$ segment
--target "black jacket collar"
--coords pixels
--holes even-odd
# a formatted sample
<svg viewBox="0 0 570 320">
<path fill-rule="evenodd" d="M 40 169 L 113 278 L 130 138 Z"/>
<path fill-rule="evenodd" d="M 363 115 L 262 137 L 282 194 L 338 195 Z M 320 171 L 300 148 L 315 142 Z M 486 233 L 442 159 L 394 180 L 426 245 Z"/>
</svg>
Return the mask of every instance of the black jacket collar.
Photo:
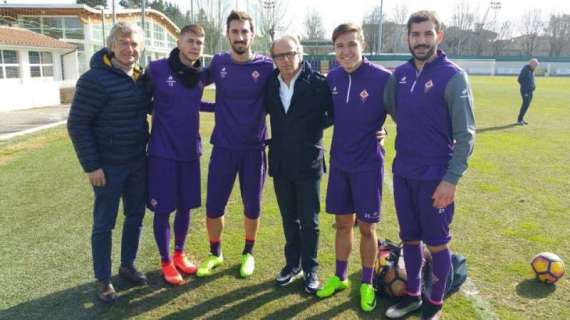
<svg viewBox="0 0 570 320">
<path fill-rule="evenodd" d="M 199 80 L 202 69 L 202 64 L 199 58 L 196 62 L 192 67 L 188 67 L 181 62 L 179 55 L 180 52 L 178 48 L 174 48 L 170 53 L 168 60 L 169 65 L 172 70 L 178 77 L 186 88 L 191 88 L 195 87 Z"/>
</svg>

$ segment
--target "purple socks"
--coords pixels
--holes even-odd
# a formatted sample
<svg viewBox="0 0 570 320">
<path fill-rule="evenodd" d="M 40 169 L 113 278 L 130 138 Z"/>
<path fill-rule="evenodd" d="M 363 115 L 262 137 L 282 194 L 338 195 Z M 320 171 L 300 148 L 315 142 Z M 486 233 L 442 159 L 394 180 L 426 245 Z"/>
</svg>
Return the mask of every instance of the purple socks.
<svg viewBox="0 0 570 320">
<path fill-rule="evenodd" d="M 421 275 L 421 270 L 423 263 L 423 247 L 421 243 L 416 245 L 404 244 L 403 248 L 403 252 L 407 277 L 407 291 L 408 295 L 415 296 L 419 296 L 421 293 L 420 289 Z"/>
<path fill-rule="evenodd" d="M 348 263 L 347 261 L 336 260 L 336 271 L 335 275 L 337 276 L 343 281 L 347 279 L 347 275 L 348 269 L 347 271 Z"/>
<path fill-rule="evenodd" d="M 441 305 L 443 302 L 443 298 L 445 291 L 448 276 L 451 269 L 451 253 L 449 249 L 444 250 L 436 253 L 432 253 L 432 290 L 430 300 L 433 304 Z"/>
<path fill-rule="evenodd" d="M 244 248 L 242 254 L 248 254 L 246 253 L 252 254 L 254 243 L 255 245 L 255 240 L 252 240 L 246 239 Z"/>
<path fill-rule="evenodd" d="M 214 242 L 210 241 L 210 253 L 215 256 L 219 257 L 221 254 L 221 243 L 220 241 Z"/>
<path fill-rule="evenodd" d="M 372 284 L 373 280 L 374 273 L 374 269 L 372 268 L 367 267 L 363 267 L 362 271 L 361 280 L 362 283 L 371 284 Z"/>
<path fill-rule="evenodd" d="M 154 235 L 162 262 L 170 262 L 169 243 L 170 245 L 170 225 L 169 221 L 170 213 L 155 213 L 153 224 Z M 190 216 L 189 209 L 185 211 L 177 211 L 174 222 L 175 244 L 175 250 L 181 253 L 184 249 L 184 245 L 190 222 Z"/>
</svg>

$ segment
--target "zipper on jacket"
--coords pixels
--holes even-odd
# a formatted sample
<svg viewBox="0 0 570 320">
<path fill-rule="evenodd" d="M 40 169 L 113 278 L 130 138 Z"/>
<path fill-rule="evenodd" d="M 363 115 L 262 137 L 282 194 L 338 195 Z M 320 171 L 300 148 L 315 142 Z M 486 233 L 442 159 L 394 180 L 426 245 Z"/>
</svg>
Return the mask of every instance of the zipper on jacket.
<svg viewBox="0 0 570 320">
<path fill-rule="evenodd" d="M 414 90 L 417 82 L 419 78 L 420 77 L 423 70 L 423 67 L 421 70 L 417 71 L 416 72 L 416 77 L 414 81 L 410 90 L 410 92 L 411 94 Z"/>
<path fill-rule="evenodd" d="M 352 75 L 348 74 L 349 80 L 348 88 L 347 92 L 346 101 L 347 105 L 349 102 L 349 98 L 351 87 L 351 76 Z"/>
</svg>

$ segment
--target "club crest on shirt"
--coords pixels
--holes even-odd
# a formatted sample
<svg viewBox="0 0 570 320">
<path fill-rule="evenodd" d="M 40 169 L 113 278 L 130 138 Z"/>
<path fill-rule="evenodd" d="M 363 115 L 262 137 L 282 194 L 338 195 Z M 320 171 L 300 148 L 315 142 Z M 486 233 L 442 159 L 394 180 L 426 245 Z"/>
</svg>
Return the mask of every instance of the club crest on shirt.
<svg viewBox="0 0 570 320">
<path fill-rule="evenodd" d="M 173 77 L 171 74 L 165 82 L 168 84 L 169 87 L 173 87 L 176 82 L 176 79 L 175 81 Z"/>
<path fill-rule="evenodd" d="M 154 199 L 151 199 L 150 203 L 153 208 L 157 208 L 156 207 L 158 203 L 157 200 L 153 198 Z"/>
<path fill-rule="evenodd" d="M 220 71 L 220 76 L 222 79 L 226 77 L 227 76 L 227 72 L 225 67 L 223 67 Z"/>
<path fill-rule="evenodd" d="M 399 84 L 407 84 L 407 78 L 408 77 L 404 76 L 400 79 Z"/>
<path fill-rule="evenodd" d="M 363 89 L 360 93 L 359 95 L 361 99 L 361 100 L 363 103 L 366 102 L 366 101 L 369 96 L 369 94 L 366 89 Z"/>
<path fill-rule="evenodd" d="M 202 80 L 201 79 L 198 83 L 198 87 L 201 89 L 205 88 L 204 87 L 204 84 Z"/>
<path fill-rule="evenodd" d="M 337 87 L 335 87 L 337 86 L 333 87 L 331 94 L 334 95 L 338 95 Z"/>
<path fill-rule="evenodd" d="M 429 80 L 429 81 L 425 83 L 424 88 L 424 93 L 426 93 L 430 91 L 434 85 L 434 84 L 432 80 Z"/>
<path fill-rule="evenodd" d="M 254 70 L 251 75 L 254 81 L 257 82 L 258 78 L 259 80 L 260 75 L 258 71 L 256 70 Z"/>
</svg>

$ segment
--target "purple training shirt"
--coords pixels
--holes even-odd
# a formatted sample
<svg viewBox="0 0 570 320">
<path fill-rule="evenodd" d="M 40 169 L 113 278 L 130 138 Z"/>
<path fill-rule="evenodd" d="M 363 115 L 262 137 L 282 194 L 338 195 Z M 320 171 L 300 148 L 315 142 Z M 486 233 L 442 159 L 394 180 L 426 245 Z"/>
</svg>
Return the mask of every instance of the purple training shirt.
<svg viewBox="0 0 570 320">
<path fill-rule="evenodd" d="M 210 142 L 216 146 L 231 149 L 250 149 L 263 148 L 266 137 L 265 114 L 265 108 L 263 102 L 265 85 L 273 70 L 273 62 L 267 57 L 260 55 L 255 55 L 253 59 L 244 63 L 233 62 L 229 53 L 219 53 L 214 56 L 208 68 L 210 73 L 210 82 L 214 82 L 216 86 L 215 125 Z"/>
<path fill-rule="evenodd" d="M 333 99 L 334 109 L 334 129 L 331 150 L 331 165 L 350 172 L 356 172 L 376 169 L 383 164 L 383 153 L 376 137 L 376 132 L 383 126 L 386 116 L 384 105 L 384 96 L 386 85 L 390 77 L 390 72 L 381 66 L 370 63 L 365 57 L 362 64 L 350 74 L 340 67 L 334 69 L 328 74 L 327 78 Z"/>
</svg>

